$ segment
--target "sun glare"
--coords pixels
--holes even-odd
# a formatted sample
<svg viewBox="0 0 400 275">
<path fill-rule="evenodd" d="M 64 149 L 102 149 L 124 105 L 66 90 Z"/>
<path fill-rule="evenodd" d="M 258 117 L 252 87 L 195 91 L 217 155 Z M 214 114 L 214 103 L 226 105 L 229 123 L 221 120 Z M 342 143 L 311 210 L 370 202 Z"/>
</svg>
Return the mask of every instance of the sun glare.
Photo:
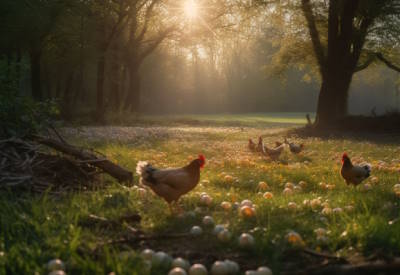
<svg viewBox="0 0 400 275">
<path fill-rule="evenodd" d="M 186 17 L 190 19 L 193 19 L 197 17 L 198 13 L 198 7 L 194 0 L 186 0 L 184 4 L 184 12 Z"/>
</svg>

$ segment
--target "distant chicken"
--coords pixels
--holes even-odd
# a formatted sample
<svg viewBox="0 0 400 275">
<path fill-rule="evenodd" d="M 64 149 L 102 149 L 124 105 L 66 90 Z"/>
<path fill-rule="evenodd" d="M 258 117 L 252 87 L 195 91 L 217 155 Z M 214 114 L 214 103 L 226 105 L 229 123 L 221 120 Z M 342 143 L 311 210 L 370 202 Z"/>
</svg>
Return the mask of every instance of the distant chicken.
<svg viewBox="0 0 400 275">
<path fill-rule="evenodd" d="M 289 147 L 290 151 L 294 154 L 298 154 L 303 151 L 304 147 L 304 144 L 296 144 L 291 142 L 289 143 L 285 137 L 285 142 L 283 142 L 289 145 Z"/>
<path fill-rule="evenodd" d="M 342 163 L 341 172 L 340 170 L 341 175 L 345 180 L 348 186 L 350 184 L 357 185 L 370 176 L 371 168 L 371 166 L 367 164 L 362 166 L 353 165 L 350 159 L 346 153 L 345 152 L 342 156 Z"/>
<path fill-rule="evenodd" d="M 168 203 L 171 210 L 171 203 L 178 201 L 180 197 L 195 188 L 199 181 L 200 177 L 200 169 L 204 167 L 205 163 L 205 159 L 204 155 L 199 155 L 199 157 L 191 162 L 187 165 L 181 168 L 177 168 L 159 169 L 144 161 L 139 161 L 136 168 L 136 172 L 140 175 L 140 183 L 151 188 L 156 194 L 164 199 Z"/>
<path fill-rule="evenodd" d="M 264 146 L 263 141 L 261 135 L 258 139 L 258 143 L 256 149 L 257 152 L 263 152 L 263 148 Z"/>
<path fill-rule="evenodd" d="M 263 154 L 269 157 L 273 160 L 277 160 L 280 156 L 284 149 L 285 145 L 283 144 L 282 144 L 280 146 L 273 148 L 268 148 L 265 144 L 263 147 Z"/>
<path fill-rule="evenodd" d="M 251 151 L 255 151 L 256 149 L 256 144 L 254 143 L 252 139 L 249 139 L 248 143 L 248 147 Z"/>
</svg>

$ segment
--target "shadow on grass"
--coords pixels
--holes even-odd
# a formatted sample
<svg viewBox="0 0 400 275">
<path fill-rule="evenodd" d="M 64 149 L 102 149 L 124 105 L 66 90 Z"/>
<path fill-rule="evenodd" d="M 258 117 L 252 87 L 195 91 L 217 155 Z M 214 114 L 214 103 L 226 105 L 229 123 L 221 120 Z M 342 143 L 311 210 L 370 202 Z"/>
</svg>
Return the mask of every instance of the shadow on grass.
<svg viewBox="0 0 400 275">
<path fill-rule="evenodd" d="M 376 117 L 356 116 L 349 116 L 329 125 L 319 125 L 321 126 L 308 125 L 304 127 L 287 130 L 287 135 L 291 136 L 308 137 L 317 137 L 323 139 L 348 139 L 356 141 L 365 141 L 380 144 L 396 145 L 400 143 L 399 139 L 400 137 L 400 114 L 396 113 L 397 114 L 390 114 Z"/>
</svg>

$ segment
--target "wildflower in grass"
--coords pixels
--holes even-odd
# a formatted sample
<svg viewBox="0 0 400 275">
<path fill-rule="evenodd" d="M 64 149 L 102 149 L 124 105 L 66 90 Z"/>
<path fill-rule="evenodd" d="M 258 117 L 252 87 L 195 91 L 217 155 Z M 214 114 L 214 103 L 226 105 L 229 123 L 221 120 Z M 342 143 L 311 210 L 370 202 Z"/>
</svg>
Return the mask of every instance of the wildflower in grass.
<svg viewBox="0 0 400 275">
<path fill-rule="evenodd" d="M 289 196 L 293 194 L 293 190 L 289 188 L 285 188 L 283 191 L 283 193 L 285 196 Z"/>
<path fill-rule="evenodd" d="M 246 205 L 240 208 L 240 215 L 245 218 L 250 218 L 255 216 L 255 209 L 254 207 L 250 207 Z"/>
<path fill-rule="evenodd" d="M 332 213 L 332 209 L 330 207 L 326 207 L 322 209 L 321 213 L 324 215 L 330 215 Z"/>
<path fill-rule="evenodd" d="M 304 246 L 305 244 L 300 234 L 294 231 L 290 231 L 286 236 L 286 239 L 288 243 L 294 246 Z"/>
<path fill-rule="evenodd" d="M 264 191 L 268 189 L 269 187 L 267 183 L 263 181 L 262 181 L 258 183 L 258 189 L 262 191 Z"/>
<path fill-rule="evenodd" d="M 229 202 L 224 201 L 221 203 L 221 207 L 226 211 L 227 211 L 231 210 L 232 206 L 233 205 Z"/>
<path fill-rule="evenodd" d="M 269 192 L 265 192 L 263 195 L 264 198 L 267 199 L 272 199 L 273 197 L 273 193 Z"/>
</svg>

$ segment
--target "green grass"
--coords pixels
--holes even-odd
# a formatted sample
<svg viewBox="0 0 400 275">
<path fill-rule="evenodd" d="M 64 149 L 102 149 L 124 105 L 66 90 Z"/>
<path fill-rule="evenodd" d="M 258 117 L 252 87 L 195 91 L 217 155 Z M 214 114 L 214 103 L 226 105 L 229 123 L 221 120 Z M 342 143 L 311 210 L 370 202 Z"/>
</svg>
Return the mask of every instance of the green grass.
<svg viewBox="0 0 400 275">
<path fill-rule="evenodd" d="M 247 138 L 265 135 L 265 143 L 272 144 L 276 140 L 282 140 L 282 133 L 250 126 L 243 129 L 218 125 L 218 127 L 193 127 L 153 128 L 135 135 L 128 134 L 136 129 L 126 129 L 119 136 L 120 130 L 101 135 L 102 129 L 91 130 L 91 135 L 84 135 L 90 130 L 83 128 L 80 135 L 69 134 L 69 139 L 77 143 L 93 147 L 121 165 L 134 170 L 138 160 L 147 160 L 160 167 L 181 166 L 201 152 L 207 156 L 207 163 L 201 177 L 202 183 L 180 200 L 187 216 L 171 215 L 165 202 L 149 193 L 142 198 L 135 187 L 123 187 L 105 175 L 102 180 L 110 183 L 107 187 L 99 190 L 65 194 L 57 197 L 48 194 L 36 195 L 0 190 L 0 274 L 46 274 L 46 264 L 50 259 L 59 258 L 66 262 L 67 274 L 105 274 L 113 271 L 119 274 L 147 274 L 146 267 L 137 255 L 144 248 L 163 250 L 174 256 L 188 257 L 192 263 L 201 262 L 209 267 L 213 260 L 230 258 L 239 262 L 243 271 L 267 264 L 277 275 L 293 261 L 298 266 L 306 266 L 298 262 L 304 259 L 299 256 L 298 261 L 285 258 L 285 251 L 291 247 L 286 240 L 285 235 L 293 230 L 300 234 L 307 247 L 346 257 L 358 255 L 366 257 L 384 251 L 386 256 L 398 256 L 400 249 L 400 222 L 388 223 L 399 218 L 399 198 L 393 193 L 393 185 L 398 183 L 400 165 L 398 143 L 377 144 L 367 141 L 340 139 L 297 138 L 292 140 L 305 143 L 306 149 L 303 155 L 295 156 L 286 151 L 278 163 L 269 161 L 247 150 Z M 120 238 L 127 232 L 126 225 L 115 227 L 86 226 L 81 222 L 90 214 L 115 219 L 123 215 L 137 212 L 143 217 L 140 225 L 131 224 L 147 234 L 188 232 L 193 225 L 200 225 L 203 215 L 211 215 L 218 224 L 225 224 L 234 236 L 229 243 L 221 243 L 210 232 L 196 238 L 149 241 L 144 243 L 98 246 L 103 242 Z M 340 157 L 344 150 L 353 158 L 369 162 L 374 166 L 372 176 L 377 177 L 377 183 L 367 180 L 373 188 L 365 192 L 363 186 L 355 188 L 346 186 L 339 175 Z M 255 218 L 244 219 L 235 211 L 225 211 L 219 206 L 222 201 L 239 202 L 244 199 L 250 199 L 257 205 Z M 332 208 L 352 205 L 355 209 L 338 214 L 323 215 L 321 206 L 314 209 L 303 205 L 303 200 L 311 200 L 319 197 Z M 240 249 L 237 244 L 237 237 L 243 232 L 252 232 L 257 242 L 252 249 Z M 302 191 L 287 197 L 282 194 L 286 182 L 298 183 L 301 179 L 308 184 Z M 267 182 L 274 197 L 268 201 L 259 194 L 258 184 L 261 180 Z M 200 192 L 207 192 L 213 199 L 211 206 L 199 208 Z M 318 227 L 327 231 L 324 241 L 318 240 L 315 231 Z M 320 182 L 336 185 L 333 190 L 321 189 Z M 299 207 L 296 211 L 287 209 L 288 202 L 296 202 Z M 226 117 L 209 116 L 215 121 L 229 121 Z M 225 174 L 233 176 L 236 180 L 227 183 L 224 179 Z M 245 122 L 251 120 L 250 116 L 237 117 L 237 121 Z M 285 125 L 286 118 L 275 117 Z M 379 161 L 386 161 L 378 169 Z M 163 274 L 159 269 L 152 274 Z M 134 184 L 139 182 L 135 175 Z"/>
<path fill-rule="evenodd" d="M 265 127 L 281 127 L 294 126 L 307 123 L 306 117 L 306 113 L 295 112 L 291 113 L 281 113 L 278 112 L 274 113 L 259 113 L 237 114 L 227 114 L 209 115 L 211 114 L 204 115 L 200 114 L 192 115 L 194 114 L 180 115 L 150 115 L 134 116 L 127 114 L 110 115 L 107 120 L 114 124 L 126 124 L 133 125 L 131 124 L 148 125 L 152 124 L 155 125 L 165 125 L 169 126 L 173 125 L 212 126 L 226 126 L 249 127 L 258 127 L 256 128 Z M 311 118 L 314 119 L 315 115 L 310 113 Z"/>
</svg>

